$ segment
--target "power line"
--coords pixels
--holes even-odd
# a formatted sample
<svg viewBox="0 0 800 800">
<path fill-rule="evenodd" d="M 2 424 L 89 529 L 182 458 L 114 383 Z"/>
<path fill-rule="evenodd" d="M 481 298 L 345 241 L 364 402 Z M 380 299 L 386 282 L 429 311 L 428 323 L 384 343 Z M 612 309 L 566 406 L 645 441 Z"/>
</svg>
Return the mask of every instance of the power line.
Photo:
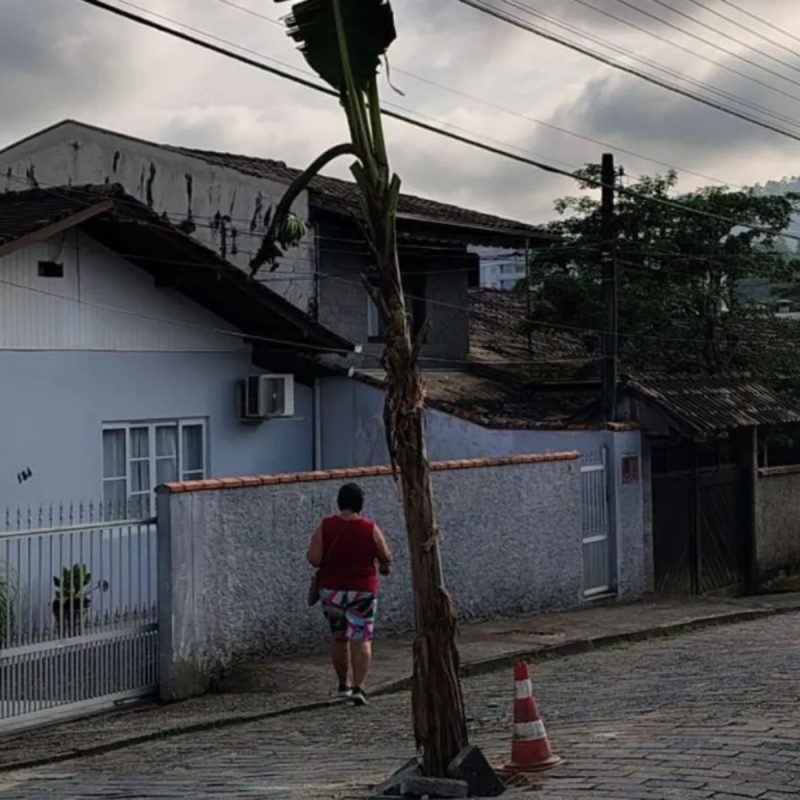
<svg viewBox="0 0 800 800">
<path fill-rule="evenodd" d="M 774 111 L 703 81 L 697 80 L 651 59 L 640 56 L 607 40 L 586 32 L 579 28 L 536 10 L 520 0 L 498 0 L 506 5 L 577 35 L 589 41 L 616 52 L 624 58 L 633 60 L 692 85 L 706 90 L 718 96 L 726 98 L 742 106 L 759 111 L 767 116 L 788 122 L 793 125 L 798 126 L 797 120 L 781 113 Z M 725 70 L 786 97 L 800 102 L 800 96 L 776 87 L 748 74 L 675 43 L 669 39 L 603 10 L 601 13 L 660 41 L 664 42 L 693 56 L 705 60 L 719 68 Z"/>
<path fill-rule="evenodd" d="M 607 332 L 601 328 L 595 328 L 584 326 L 568 325 L 525 318 L 521 320 L 528 324 L 539 327 L 582 334 L 590 333 L 603 335 Z M 703 344 L 706 340 L 695 337 L 681 337 L 657 336 L 642 334 L 630 334 L 620 333 L 619 338 L 641 341 L 686 343 Z M 448 302 L 429 299 L 423 296 L 407 293 L 405 298 L 420 300 L 432 305 L 473 314 L 475 313 L 471 307 Z M 335 280 L 352 285 L 361 285 L 356 281 L 345 278 L 336 278 Z M 749 341 L 753 343 L 762 343 L 760 339 L 739 339 L 740 343 L 745 343 Z"/>
<path fill-rule="evenodd" d="M 539 119 L 447 85 L 417 73 L 393 65 L 392 71 L 458 97 L 476 102 L 486 107 L 580 140 L 612 149 L 618 152 L 674 170 L 678 172 L 736 188 L 745 188 L 736 183 L 685 168 L 639 152 Z M 279 27 L 285 31 L 285 24 L 265 14 L 238 4 L 229 0 L 215 0 L 224 5 Z"/>
<path fill-rule="evenodd" d="M 793 99 L 799 99 L 795 95 L 778 90 L 769 84 L 744 72 L 694 50 L 640 25 L 599 7 L 585 0 L 572 0 L 576 3 L 592 10 L 599 14 L 622 24 L 681 51 L 723 70 L 752 82 L 758 85 L 788 96 Z M 720 96 L 726 97 L 740 104 L 791 124 L 798 124 L 791 117 L 771 110 L 726 91 L 717 88 L 705 82 L 690 80 L 692 84 L 705 88 Z M 674 76 L 679 76 L 685 80 L 686 76 L 669 68 L 661 67 L 663 71 Z M 640 62 L 658 66 L 657 62 L 632 56 Z M 605 40 L 597 40 L 618 52 L 626 52 L 605 42 Z M 587 38 L 596 39 L 575 28 L 574 31 Z M 539 12 L 529 12 L 541 17 Z"/>
<path fill-rule="evenodd" d="M 244 339 L 258 341 L 325 353 L 353 354 L 353 349 L 323 347 L 228 329 L 214 327 L 166 318 L 104 304 L 96 303 L 67 296 L 0 278 L 0 284 L 88 307 L 150 321 Z M 603 333 L 602 329 L 530 320 L 526 320 L 529 324 L 541 327 L 580 333 Z M 421 300 L 427 304 L 473 314 L 474 310 L 471 306 L 436 300 L 419 295 L 407 294 L 407 298 Z M 620 334 L 622 338 L 657 341 L 688 342 L 697 342 L 697 339 L 640 335 L 630 335 Z M 329 276 L 334 280 L 363 288 L 361 281 L 345 277 Z M 459 362 L 449 359 L 429 359 L 451 363 L 473 363 L 471 362 Z M 592 359 L 588 356 L 577 361 L 587 361 Z M 530 363 L 554 363 L 548 361 Z"/>
<path fill-rule="evenodd" d="M 601 187 L 601 182 L 590 178 L 581 177 L 557 167 L 494 146 L 453 132 L 388 109 L 380 109 L 383 115 L 418 128 L 489 153 L 537 168 L 548 173 L 578 180 L 596 188 Z M 338 96 L 336 92 L 323 86 L 286 74 L 281 71 L 181 32 L 107 4 L 101 0 L 79 0 L 85 3 L 124 17 L 135 22 L 155 29 L 214 52 L 288 79 L 330 96 Z M 800 236 L 778 231 L 698 209 L 664 198 L 652 197 L 626 188 L 616 187 L 616 191 L 645 201 L 679 209 L 685 212 L 743 227 L 771 236 L 800 240 Z M 474 0 L 460 0 L 472 6 Z M 788 134 L 792 138 L 800 140 L 800 136 Z"/>
<path fill-rule="evenodd" d="M 769 28 L 790 38 L 799 43 L 800 43 L 800 37 L 799 37 L 767 20 L 740 6 L 731 0 L 720 0 L 718 1 L 761 23 Z"/>
<path fill-rule="evenodd" d="M 289 346 L 297 349 L 318 351 L 322 353 L 351 355 L 360 353 L 351 349 L 313 346 L 309 344 L 263 336 L 246 332 L 214 327 L 146 314 L 105 304 L 96 303 L 70 297 L 38 288 L 24 285 L 5 279 L 0 279 L 0 284 L 22 290 L 87 307 L 154 322 L 232 337 L 243 340 L 249 340 Z M 567 362 L 583 363 L 594 360 L 588 353 L 586 357 L 574 358 L 562 358 L 538 360 L 527 360 L 505 359 L 494 361 L 480 361 L 489 364 L 545 364 Z M 463 365 L 475 363 L 474 360 L 453 359 L 441 357 L 423 356 L 421 361 Z"/>
<path fill-rule="evenodd" d="M 640 14 L 656 21 L 689 37 L 740 61 L 797 86 L 800 86 L 800 81 L 788 77 L 747 57 L 741 55 L 708 39 L 696 34 L 657 15 L 643 9 L 628 0 L 615 0 L 620 4 L 631 9 Z M 718 30 L 701 22 L 667 4 L 664 0 L 651 0 L 657 4 L 691 20 L 704 27 L 710 27 L 719 34 Z M 750 46 L 733 37 L 727 36 L 732 40 L 750 49 Z M 766 56 L 783 64 L 787 63 L 770 56 Z"/>
<path fill-rule="evenodd" d="M 582 45 L 564 38 L 519 18 L 475 0 L 458 0 L 481 12 L 575 51 L 614 68 L 632 75 L 673 93 L 695 101 L 714 109 L 796 141 L 800 141 L 800 135 L 763 120 L 751 116 L 739 110 L 728 107 L 718 102 L 667 82 L 663 80 L 622 63 Z M 95 0 L 83 0 L 83 2 L 92 2 Z"/>
<path fill-rule="evenodd" d="M 747 32 L 765 42 L 785 51 L 796 58 L 798 53 L 791 48 L 779 42 L 756 31 L 744 24 L 710 6 L 700 0 L 688 0 L 693 4 L 739 28 Z M 800 68 L 792 66 L 793 70 L 800 71 Z M 220 0 L 221 3 L 226 0 Z"/>
</svg>

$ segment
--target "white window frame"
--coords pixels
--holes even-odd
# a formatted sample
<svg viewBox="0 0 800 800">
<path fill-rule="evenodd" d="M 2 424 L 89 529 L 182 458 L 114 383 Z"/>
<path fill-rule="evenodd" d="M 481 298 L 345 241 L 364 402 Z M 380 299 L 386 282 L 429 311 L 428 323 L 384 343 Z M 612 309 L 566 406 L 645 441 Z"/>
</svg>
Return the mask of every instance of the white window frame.
<svg viewBox="0 0 800 800">
<path fill-rule="evenodd" d="M 204 418 L 182 418 L 115 422 L 102 423 L 101 440 L 101 496 L 105 504 L 105 487 L 107 482 L 118 481 L 124 476 L 105 477 L 105 467 L 102 443 L 105 431 L 125 431 L 125 489 L 126 503 L 130 508 L 131 498 L 145 494 L 143 492 L 131 492 L 133 474 L 132 467 L 133 463 L 144 459 L 132 457 L 131 438 L 131 429 L 148 428 L 148 457 L 150 483 L 148 509 L 149 516 L 154 516 L 156 512 L 156 490 L 157 463 L 164 458 L 156 454 L 156 430 L 162 427 L 175 428 L 177 432 L 177 481 L 204 479 L 209 473 L 209 463 L 208 421 Z M 202 470 L 186 470 L 183 461 L 184 437 L 185 428 L 200 427 L 202 431 Z"/>
</svg>

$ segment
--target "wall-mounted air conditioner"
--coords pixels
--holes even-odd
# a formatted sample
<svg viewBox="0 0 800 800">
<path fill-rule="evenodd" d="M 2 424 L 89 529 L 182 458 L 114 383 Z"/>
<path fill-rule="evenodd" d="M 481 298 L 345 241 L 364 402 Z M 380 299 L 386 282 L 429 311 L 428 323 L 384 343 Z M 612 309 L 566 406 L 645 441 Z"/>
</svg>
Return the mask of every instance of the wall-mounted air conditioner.
<svg viewBox="0 0 800 800">
<path fill-rule="evenodd" d="M 242 420 L 254 421 L 295 416 L 294 376 L 289 374 L 278 375 L 272 374 L 265 375 L 252 375 L 240 382 L 238 389 L 238 398 L 239 416 Z"/>
</svg>

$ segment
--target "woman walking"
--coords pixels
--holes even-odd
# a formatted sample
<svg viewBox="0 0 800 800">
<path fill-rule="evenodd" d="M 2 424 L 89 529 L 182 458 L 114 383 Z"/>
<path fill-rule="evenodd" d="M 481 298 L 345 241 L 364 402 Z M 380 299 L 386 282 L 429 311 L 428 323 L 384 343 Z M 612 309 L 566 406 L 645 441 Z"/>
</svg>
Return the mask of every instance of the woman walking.
<svg viewBox="0 0 800 800">
<path fill-rule="evenodd" d="M 371 664 L 372 648 L 378 589 L 377 561 L 382 576 L 390 573 L 391 555 L 383 534 L 375 522 L 362 516 L 364 493 L 357 484 L 348 484 L 340 488 L 338 495 L 339 515 L 324 518 L 313 534 L 307 556 L 309 563 L 318 569 L 317 584 L 324 614 L 332 632 L 332 660 L 338 679 L 340 696 L 349 697 L 355 705 L 366 705 L 367 701 L 364 686 Z"/>
</svg>

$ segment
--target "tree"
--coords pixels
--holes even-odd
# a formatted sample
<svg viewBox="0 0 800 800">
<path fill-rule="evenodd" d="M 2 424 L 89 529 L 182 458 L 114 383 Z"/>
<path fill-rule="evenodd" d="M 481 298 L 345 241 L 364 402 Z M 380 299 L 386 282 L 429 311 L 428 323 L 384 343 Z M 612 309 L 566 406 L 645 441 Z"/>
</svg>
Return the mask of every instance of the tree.
<svg viewBox="0 0 800 800">
<path fill-rule="evenodd" d="M 677 182 L 676 172 L 642 178 L 617 194 L 616 219 L 618 242 L 621 354 L 623 366 L 639 370 L 702 371 L 714 372 L 763 366 L 757 350 L 749 346 L 755 321 L 771 316 L 770 293 L 779 282 L 793 282 L 799 264 L 785 248 L 779 236 L 762 231 L 784 231 L 800 206 L 800 195 L 764 196 L 752 190 L 733 191 L 715 186 L 676 196 L 670 194 Z M 563 217 L 547 226 L 562 239 L 556 247 L 534 254 L 531 271 L 532 319 L 596 331 L 602 328 L 602 316 L 599 261 L 600 203 L 592 196 L 558 199 L 556 209 Z M 584 190 L 598 184 L 599 167 L 591 164 L 579 173 Z M 759 230 L 734 224 L 730 219 L 753 226 Z"/>
<path fill-rule="evenodd" d="M 251 266 L 254 272 L 264 264 L 275 266 L 277 259 L 302 236 L 303 226 L 289 212 L 293 201 L 319 171 L 334 158 L 348 153 L 356 159 L 350 168 L 360 191 L 360 212 L 355 215 L 375 261 L 379 284 L 376 289 L 366 275 L 363 280 L 387 326 L 387 343 L 381 360 L 386 373 L 384 418 L 388 448 L 395 476 L 400 483 L 412 572 L 416 622 L 412 700 L 415 740 L 422 752 L 424 770 L 427 775 L 445 777 L 448 763 L 468 742 L 456 642 L 457 626 L 455 608 L 444 586 L 429 467 L 424 440 L 424 390 L 418 360 L 424 329 L 412 340 L 404 300 L 397 249 L 396 219 L 401 179 L 390 171 L 381 117 L 377 79 L 378 63 L 396 36 L 391 6 L 387 0 L 306 0 L 293 5 L 287 28 L 312 69 L 338 93 L 347 118 L 351 141 L 328 149 L 291 185 L 275 209 L 266 236 Z"/>
</svg>

